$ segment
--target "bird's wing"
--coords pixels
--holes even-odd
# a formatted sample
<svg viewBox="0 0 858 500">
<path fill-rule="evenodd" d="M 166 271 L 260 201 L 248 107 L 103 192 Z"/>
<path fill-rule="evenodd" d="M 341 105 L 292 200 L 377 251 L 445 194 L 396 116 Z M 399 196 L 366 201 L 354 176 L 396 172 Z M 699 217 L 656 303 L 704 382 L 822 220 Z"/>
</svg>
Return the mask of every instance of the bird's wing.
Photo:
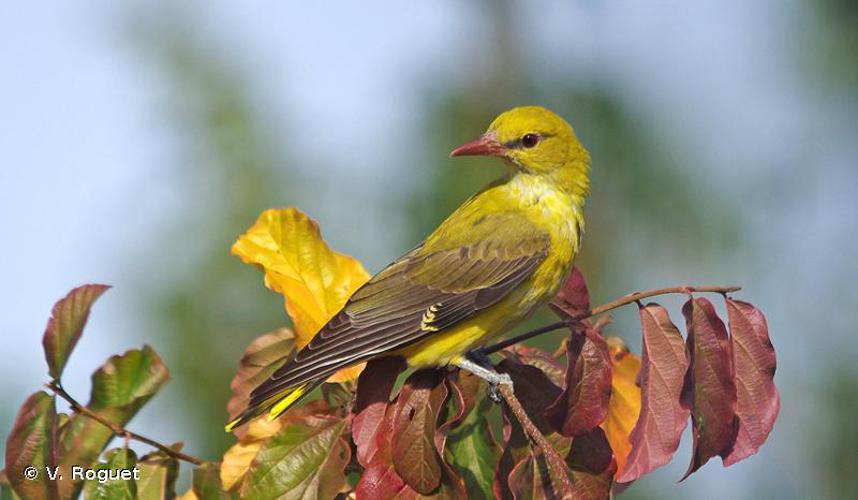
<svg viewBox="0 0 858 500">
<path fill-rule="evenodd" d="M 482 217 L 470 230 L 475 241 L 468 242 L 459 237 L 446 247 L 433 244 L 431 239 L 390 265 L 354 293 L 342 310 L 329 321 L 304 348 L 252 392 L 250 406 L 261 404 L 282 390 L 330 375 L 342 368 L 356 364 L 383 353 L 401 349 L 473 316 L 478 312 L 497 303 L 532 274 L 549 250 L 549 239 L 547 234 L 522 217 L 501 214 Z M 463 228 L 450 228 L 459 233 Z"/>
</svg>

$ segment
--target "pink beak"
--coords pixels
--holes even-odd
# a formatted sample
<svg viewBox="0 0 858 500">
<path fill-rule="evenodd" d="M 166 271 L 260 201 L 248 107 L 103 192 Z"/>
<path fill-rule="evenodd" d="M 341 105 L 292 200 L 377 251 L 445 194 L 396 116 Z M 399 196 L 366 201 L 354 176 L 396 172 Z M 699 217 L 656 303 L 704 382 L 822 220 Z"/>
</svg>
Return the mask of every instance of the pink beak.
<svg viewBox="0 0 858 500">
<path fill-rule="evenodd" d="M 478 138 L 462 145 L 455 149 L 450 153 L 450 157 L 467 156 L 504 156 L 506 152 L 506 148 L 500 144 L 493 133 L 485 133 Z"/>
</svg>

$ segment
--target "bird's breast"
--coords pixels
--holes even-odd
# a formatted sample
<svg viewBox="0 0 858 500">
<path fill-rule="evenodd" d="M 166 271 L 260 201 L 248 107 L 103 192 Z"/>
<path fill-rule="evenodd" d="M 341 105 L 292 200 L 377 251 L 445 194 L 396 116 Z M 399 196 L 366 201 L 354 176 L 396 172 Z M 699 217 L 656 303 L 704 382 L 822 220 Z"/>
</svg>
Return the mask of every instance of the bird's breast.
<svg viewBox="0 0 858 500">
<path fill-rule="evenodd" d="M 522 298 L 523 302 L 530 303 L 535 307 L 549 299 L 554 295 L 571 269 L 574 258 L 579 249 L 584 226 L 583 213 L 583 199 L 577 199 L 558 189 L 552 183 L 536 178 L 523 177 L 518 182 L 514 181 L 510 183 L 511 193 L 518 201 L 520 210 L 526 212 L 528 219 L 533 221 L 550 236 L 550 251 L 533 275 L 526 288 L 528 292 Z"/>
</svg>

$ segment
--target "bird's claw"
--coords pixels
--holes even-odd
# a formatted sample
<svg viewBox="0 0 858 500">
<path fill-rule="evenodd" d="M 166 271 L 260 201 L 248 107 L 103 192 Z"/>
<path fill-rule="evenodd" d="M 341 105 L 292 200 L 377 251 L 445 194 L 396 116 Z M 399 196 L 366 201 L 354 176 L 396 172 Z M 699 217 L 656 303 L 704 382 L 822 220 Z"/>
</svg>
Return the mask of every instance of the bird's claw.
<svg viewBox="0 0 858 500">
<path fill-rule="evenodd" d="M 487 393 L 488 397 L 492 402 L 496 404 L 500 404 L 503 400 L 501 393 L 500 395 L 499 384 L 490 384 L 488 388 L 488 392 Z"/>
<path fill-rule="evenodd" d="M 488 392 L 489 399 L 495 403 L 500 403 L 504 400 L 500 388 L 501 385 L 507 385 L 511 387 L 513 386 L 513 382 L 510 376 L 506 373 L 496 373 L 497 379 L 489 383 Z"/>
</svg>

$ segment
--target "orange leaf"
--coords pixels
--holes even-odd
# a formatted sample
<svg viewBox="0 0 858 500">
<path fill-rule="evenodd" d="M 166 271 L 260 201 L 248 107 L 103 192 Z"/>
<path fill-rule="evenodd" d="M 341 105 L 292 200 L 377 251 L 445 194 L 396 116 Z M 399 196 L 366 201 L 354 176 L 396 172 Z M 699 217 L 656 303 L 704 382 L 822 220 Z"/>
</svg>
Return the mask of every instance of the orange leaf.
<svg viewBox="0 0 858 500">
<path fill-rule="evenodd" d="M 332 251 L 322 239 L 317 223 L 295 208 L 265 210 L 253 226 L 236 241 L 232 248 L 232 253 L 240 257 L 243 262 L 260 266 L 265 274 L 265 283 L 268 288 L 284 296 L 286 310 L 294 324 L 296 346 L 300 349 L 341 309 L 352 294 L 371 277 L 354 257 Z M 361 366 L 339 372 L 331 377 L 330 381 L 343 381 L 353 379 L 360 372 Z"/>
<path fill-rule="evenodd" d="M 622 339 L 615 337 L 606 337 L 609 348 L 613 365 L 612 390 L 609 406 L 608 415 L 602 425 L 617 461 L 617 477 L 621 474 L 626 463 L 631 447 L 629 436 L 638 419 L 641 408 L 641 391 L 636 383 L 636 379 L 641 366 L 640 358 L 629 351 Z"/>
</svg>

